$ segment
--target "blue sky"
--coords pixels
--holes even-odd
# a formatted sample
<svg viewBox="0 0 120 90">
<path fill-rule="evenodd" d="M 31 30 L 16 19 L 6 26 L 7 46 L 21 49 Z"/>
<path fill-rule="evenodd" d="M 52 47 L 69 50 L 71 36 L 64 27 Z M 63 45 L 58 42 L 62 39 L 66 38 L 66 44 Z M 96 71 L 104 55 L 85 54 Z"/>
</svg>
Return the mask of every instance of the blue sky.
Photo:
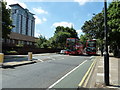
<svg viewBox="0 0 120 90">
<path fill-rule="evenodd" d="M 104 6 L 104 3 L 102 2 L 88 2 L 85 0 L 86 2 L 82 3 L 75 1 L 77 2 L 23 2 L 17 1 L 19 2 L 12 0 L 8 0 L 8 4 L 12 4 L 12 2 L 14 3 L 18 3 L 25 8 L 26 8 L 31 12 L 35 14 L 36 21 L 35 22 L 35 37 L 36 37 L 40 34 L 46 37 L 47 39 L 53 36 L 54 35 L 55 27 L 59 26 L 69 27 L 73 26 L 76 31 L 78 32 L 78 36 L 80 36 L 82 33 L 81 27 L 84 23 L 85 21 L 89 20 L 93 17 L 93 13 L 97 14 L 97 13 L 101 12 Z"/>
</svg>

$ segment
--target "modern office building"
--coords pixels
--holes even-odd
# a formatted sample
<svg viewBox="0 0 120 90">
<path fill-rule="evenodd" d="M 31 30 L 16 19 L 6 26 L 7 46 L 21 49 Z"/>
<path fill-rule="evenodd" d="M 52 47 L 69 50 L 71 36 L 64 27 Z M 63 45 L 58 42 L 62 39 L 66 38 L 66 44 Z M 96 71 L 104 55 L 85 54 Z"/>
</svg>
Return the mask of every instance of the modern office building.
<svg viewBox="0 0 120 90">
<path fill-rule="evenodd" d="M 11 12 L 11 17 L 13 21 L 13 26 L 14 24 L 15 28 L 14 27 L 12 31 L 17 33 L 30 36 L 34 37 L 34 33 L 35 21 L 34 14 L 31 13 L 31 11 L 30 13 L 28 9 L 26 9 L 22 8 L 19 4 L 14 4 L 10 5 L 12 13 Z"/>
<path fill-rule="evenodd" d="M 13 28 L 11 33 L 9 37 L 11 38 L 7 39 L 7 43 L 13 44 L 17 44 L 30 45 L 34 45 L 35 41 L 34 33 L 35 29 L 35 21 L 34 14 L 28 11 L 30 10 L 26 9 L 25 9 L 18 4 L 13 4 L 9 6 L 12 8 L 11 9 L 11 13 L 12 25 L 16 26 Z"/>
</svg>

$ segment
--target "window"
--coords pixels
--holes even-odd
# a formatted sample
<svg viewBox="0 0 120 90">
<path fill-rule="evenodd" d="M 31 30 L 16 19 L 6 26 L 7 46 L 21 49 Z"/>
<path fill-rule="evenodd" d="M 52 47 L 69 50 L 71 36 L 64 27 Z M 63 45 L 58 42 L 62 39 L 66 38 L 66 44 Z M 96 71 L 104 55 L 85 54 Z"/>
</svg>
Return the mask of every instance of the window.
<svg viewBox="0 0 120 90">
<path fill-rule="evenodd" d="M 30 44 L 28 40 L 27 43 L 28 46 Z"/>
<path fill-rule="evenodd" d="M 15 42 L 15 40 L 12 40 L 13 45 Z"/>
</svg>

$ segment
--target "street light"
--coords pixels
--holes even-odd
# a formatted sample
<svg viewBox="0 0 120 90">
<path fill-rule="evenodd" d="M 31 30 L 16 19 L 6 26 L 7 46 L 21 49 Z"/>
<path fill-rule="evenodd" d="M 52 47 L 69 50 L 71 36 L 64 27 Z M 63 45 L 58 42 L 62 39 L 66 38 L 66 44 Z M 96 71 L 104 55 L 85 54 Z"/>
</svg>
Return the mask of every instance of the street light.
<svg viewBox="0 0 120 90">
<path fill-rule="evenodd" d="M 107 21 L 107 2 L 108 1 L 104 0 L 104 24 L 105 26 L 104 31 L 105 35 L 104 38 L 105 42 L 105 46 L 103 47 L 105 47 L 104 60 L 104 75 L 105 73 L 104 77 L 105 85 L 109 85 L 109 59 L 108 46 L 108 39 L 107 32 L 108 34 Z"/>
</svg>

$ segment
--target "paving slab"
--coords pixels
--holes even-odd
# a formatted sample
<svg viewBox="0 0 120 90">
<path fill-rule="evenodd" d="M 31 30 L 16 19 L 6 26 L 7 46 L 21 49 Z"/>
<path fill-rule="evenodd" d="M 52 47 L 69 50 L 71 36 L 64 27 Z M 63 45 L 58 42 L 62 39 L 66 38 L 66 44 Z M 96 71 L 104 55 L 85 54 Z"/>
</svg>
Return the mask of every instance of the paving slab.
<svg viewBox="0 0 120 90">
<path fill-rule="evenodd" d="M 97 68 L 97 72 L 96 81 L 95 88 L 115 88 L 115 90 L 120 90 L 120 85 L 119 81 L 120 83 L 119 70 L 120 65 L 119 61 L 120 63 L 120 58 L 116 58 L 112 56 L 110 56 L 109 59 L 109 73 L 110 85 L 109 86 L 105 86 L 104 79 L 104 57 L 101 57 L 99 61 L 98 66 L 95 68 Z"/>
<path fill-rule="evenodd" d="M 11 62 L 3 63 L 2 67 L 4 68 L 8 68 L 13 67 L 24 65 L 36 63 L 35 61 L 24 61 L 20 62 Z"/>
</svg>

